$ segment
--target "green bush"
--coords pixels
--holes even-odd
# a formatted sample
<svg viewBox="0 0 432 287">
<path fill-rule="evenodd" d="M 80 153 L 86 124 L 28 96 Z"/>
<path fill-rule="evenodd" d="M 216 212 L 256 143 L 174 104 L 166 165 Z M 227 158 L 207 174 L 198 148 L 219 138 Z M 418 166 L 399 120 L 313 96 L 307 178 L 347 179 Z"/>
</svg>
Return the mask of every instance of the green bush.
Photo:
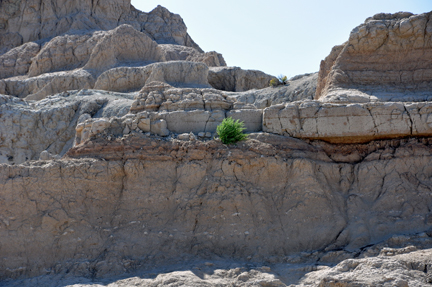
<svg viewBox="0 0 432 287">
<path fill-rule="evenodd" d="M 245 131 L 244 122 L 240 122 L 239 120 L 235 120 L 230 117 L 224 119 L 221 124 L 217 126 L 217 133 L 223 144 L 230 144 L 247 139 L 247 135 L 243 133 L 244 129 Z"/>
<path fill-rule="evenodd" d="M 276 78 L 273 78 L 270 82 L 270 86 L 275 87 L 281 85 L 286 85 L 288 83 L 288 79 L 287 76 L 280 75 Z"/>
</svg>

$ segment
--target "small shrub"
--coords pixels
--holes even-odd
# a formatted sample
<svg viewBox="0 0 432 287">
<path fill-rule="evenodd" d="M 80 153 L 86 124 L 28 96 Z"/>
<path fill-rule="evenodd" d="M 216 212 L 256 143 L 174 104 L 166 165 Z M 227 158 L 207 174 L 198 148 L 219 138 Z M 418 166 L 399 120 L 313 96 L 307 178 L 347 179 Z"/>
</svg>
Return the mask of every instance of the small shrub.
<svg viewBox="0 0 432 287">
<path fill-rule="evenodd" d="M 270 86 L 275 87 L 281 85 L 286 85 L 288 83 L 288 79 L 287 76 L 280 75 L 276 78 L 273 78 L 270 82 Z"/>
<path fill-rule="evenodd" d="M 224 119 L 221 124 L 217 126 L 217 133 L 223 144 L 230 144 L 247 139 L 247 135 L 243 133 L 244 129 L 245 131 L 244 122 L 240 122 L 239 120 L 235 120 L 230 117 Z"/>
</svg>

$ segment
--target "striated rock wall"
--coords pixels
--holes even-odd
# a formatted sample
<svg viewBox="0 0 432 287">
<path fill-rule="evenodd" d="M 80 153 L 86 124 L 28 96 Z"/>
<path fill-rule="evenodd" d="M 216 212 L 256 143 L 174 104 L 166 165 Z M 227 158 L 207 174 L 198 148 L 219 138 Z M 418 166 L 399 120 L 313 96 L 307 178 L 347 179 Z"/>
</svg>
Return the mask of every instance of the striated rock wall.
<svg viewBox="0 0 432 287">
<path fill-rule="evenodd" d="M 208 79 L 210 84 L 215 88 L 220 90 L 236 92 L 240 92 L 249 90 L 254 89 L 261 89 L 269 87 L 270 81 L 275 77 L 264 73 L 260 71 L 252 70 L 243 70 L 238 67 L 215 67 L 211 68 L 210 67 Z"/>
<path fill-rule="evenodd" d="M 354 29 L 351 33 L 348 41 L 342 45 L 334 47 L 331 53 L 321 64 L 316 98 L 325 101 L 349 101 L 353 102 L 376 101 L 417 101 L 430 100 L 432 95 L 430 92 L 432 84 L 432 64 L 431 60 L 432 46 L 432 24 L 430 20 L 431 13 L 427 13 L 416 15 L 404 12 L 393 14 L 378 14 L 368 19 L 362 24 Z"/>
<path fill-rule="evenodd" d="M 128 113 L 133 97 L 122 94 L 79 91 L 61 94 L 35 103 L 30 103 L 14 97 L 0 96 L 0 163 L 18 164 L 30 160 L 39 159 L 41 152 L 46 151 L 54 155 L 64 155 L 73 144 L 75 136 L 75 129 L 82 115 L 96 118 L 116 115 L 120 116 Z"/>
<path fill-rule="evenodd" d="M 338 163 L 329 158 L 324 149 L 296 140 L 262 134 L 236 146 L 228 147 L 214 141 L 200 142 L 163 141 L 143 136 L 131 136 L 113 140 L 102 137 L 70 150 L 68 157 L 96 157 L 104 160 L 89 159 L 35 162 L 16 166 L 0 165 L 1 208 L 0 233 L 2 240 L 1 251 L 1 277 L 13 277 L 45 274 L 67 269 L 73 274 L 100 276 L 118 274 L 146 264 L 160 264 L 182 260 L 186 257 L 207 258 L 225 257 L 258 260 L 274 256 L 277 261 L 303 251 L 343 249 L 353 251 L 396 234 L 419 232 L 431 227 L 431 151 L 429 141 L 392 141 L 362 146 L 370 152 L 364 159 L 355 163 Z"/>
<path fill-rule="evenodd" d="M 264 110 L 263 119 L 263 131 L 306 139 L 319 139 L 337 143 L 346 143 L 367 142 L 376 139 L 397 138 L 411 136 L 430 136 L 432 132 L 431 120 L 432 106 L 430 102 L 399 103 L 391 102 L 381 103 L 381 102 L 361 104 L 332 104 L 315 101 L 306 101 L 304 102 L 295 102 L 284 105 L 275 105 Z"/>
<path fill-rule="evenodd" d="M 96 30 L 110 30 L 122 24 L 129 24 L 137 30 L 146 34 L 159 43 L 164 44 L 174 44 L 186 46 L 202 51 L 187 33 L 187 29 L 182 19 L 179 15 L 171 13 L 160 5 L 148 14 L 137 10 L 132 6 L 130 0 L 118 0 L 96 1 L 87 0 L 73 1 L 38 1 L 8 0 L 0 2 L 0 35 L 2 40 L 0 44 L 0 52 L 4 53 L 9 49 L 28 42 L 54 37 L 69 32 Z"/>
</svg>

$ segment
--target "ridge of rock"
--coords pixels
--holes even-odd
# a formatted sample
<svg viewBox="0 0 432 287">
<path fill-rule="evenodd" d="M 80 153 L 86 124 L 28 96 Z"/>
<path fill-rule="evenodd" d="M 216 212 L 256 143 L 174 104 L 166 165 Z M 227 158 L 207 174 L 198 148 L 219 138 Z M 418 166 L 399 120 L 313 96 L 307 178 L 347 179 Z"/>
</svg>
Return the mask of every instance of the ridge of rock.
<svg viewBox="0 0 432 287">
<path fill-rule="evenodd" d="M 367 19 L 364 23 L 353 29 L 347 42 L 340 46 L 335 46 L 330 54 L 321 64 L 318 82 L 318 86 L 315 98 L 321 101 L 334 102 L 399 101 L 423 101 L 432 99 L 431 89 L 432 85 L 432 23 L 430 19 L 432 12 L 416 15 L 401 12 L 394 14 L 379 14 Z"/>
</svg>

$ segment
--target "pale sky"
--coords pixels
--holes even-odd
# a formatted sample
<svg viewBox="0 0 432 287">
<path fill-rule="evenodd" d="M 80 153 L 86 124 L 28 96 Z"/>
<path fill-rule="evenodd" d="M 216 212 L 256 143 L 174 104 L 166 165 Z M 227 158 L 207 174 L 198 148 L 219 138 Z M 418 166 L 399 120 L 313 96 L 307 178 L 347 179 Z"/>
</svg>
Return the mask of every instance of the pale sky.
<svg viewBox="0 0 432 287">
<path fill-rule="evenodd" d="M 390 13 L 405 11 L 417 14 L 432 11 L 432 0 L 364 0 L 360 1 L 340 0 L 278 0 L 274 1 L 254 0 L 220 0 L 216 1 L 200 0 L 132 0 L 132 4 L 138 9 L 148 13 L 158 5 L 162 5 L 172 12 L 180 15 L 188 28 L 188 32 L 194 41 L 205 51 L 217 51 L 223 55 L 228 66 L 236 66 L 246 69 L 260 70 L 276 76 L 282 74 L 290 77 L 300 74 L 319 71 L 320 61 L 330 53 L 332 47 L 343 43 L 348 40 L 351 30 L 363 22 L 367 18 L 381 12 Z"/>
</svg>

